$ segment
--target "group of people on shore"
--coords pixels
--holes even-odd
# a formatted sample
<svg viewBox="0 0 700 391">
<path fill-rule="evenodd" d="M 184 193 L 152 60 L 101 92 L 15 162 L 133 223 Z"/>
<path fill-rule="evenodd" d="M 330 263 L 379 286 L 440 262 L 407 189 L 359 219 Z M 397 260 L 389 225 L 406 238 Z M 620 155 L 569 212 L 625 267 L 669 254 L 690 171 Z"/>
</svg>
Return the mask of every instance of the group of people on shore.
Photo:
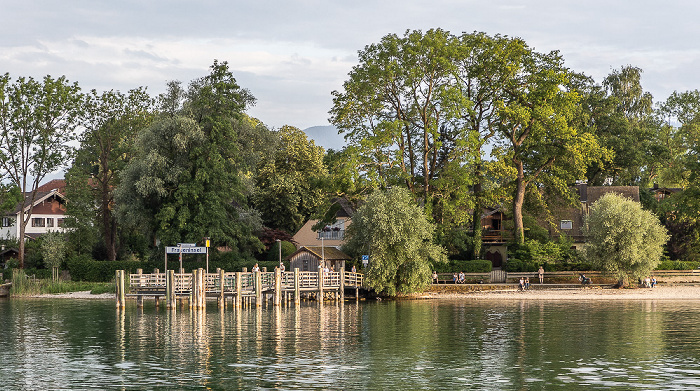
<svg viewBox="0 0 700 391">
<path fill-rule="evenodd" d="M 654 276 L 650 276 L 652 277 L 646 276 L 643 281 L 640 278 L 640 284 L 644 287 L 649 288 L 653 288 L 657 285 L 657 281 L 655 277 Z"/>
<path fill-rule="evenodd" d="M 530 285 L 530 282 L 529 277 L 521 277 L 519 281 L 519 285 L 518 289 L 522 291 L 529 289 Z"/>
</svg>

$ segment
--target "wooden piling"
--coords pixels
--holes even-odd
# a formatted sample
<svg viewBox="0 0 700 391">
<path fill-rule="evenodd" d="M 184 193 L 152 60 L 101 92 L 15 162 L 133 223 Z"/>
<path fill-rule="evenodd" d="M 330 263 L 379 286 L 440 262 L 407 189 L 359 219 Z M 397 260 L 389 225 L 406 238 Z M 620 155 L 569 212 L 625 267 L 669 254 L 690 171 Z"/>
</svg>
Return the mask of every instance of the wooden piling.
<svg viewBox="0 0 700 391">
<path fill-rule="evenodd" d="M 241 280 L 242 276 L 242 272 L 236 272 L 236 276 L 235 285 L 236 286 L 235 305 L 236 308 L 240 308 L 242 303 L 242 282 Z"/>
<path fill-rule="evenodd" d="M 324 273 L 323 269 L 320 265 L 317 273 L 318 277 L 318 296 L 320 301 L 323 302 L 323 292 L 324 288 L 323 283 Z"/>
<path fill-rule="evenodd" d="M 225 286 L 224 281 L 224 270 L 220 269 L 218 269 L 219 281 L 219 295 L 218 304 L 219 308 L 225 309 L 225 301 L 224 290 Z"/>
<path fill-rule="evenodd" d="M 198 296 L 197 294 L 198 301 L 196 307 L 198 309 L 204 309 L 206 304 L 206 294 L 205 285 L 206 287 L 205 271 L 202 267 L 197 270 L 198 288 L 197 286 Z"/>
<path fill-rule="evenodd" d="M 340 285 L 339 290 L 340 300 L 342 301 L 344 300 L 345 284 L 345 272 L 344 268 L 341 268 L 340 271 Z"/>
<path fill-rule="evenodd" d="M 299 269 L 295 267 L 294 272 L 294 299 L 295 305 L 299 305 L 300 303 L 300 292 Z"/>
<path fill-rule="evenodd" d="M 255 273 L 254 271 L 255 287 L 255 294 L 256 306 L 258 307 L 262 305 L 262 295 L 261 276 L 261 272 L 256 271 Z"/>
<path fill-rule="evenodd" d="M 117 308 L 125 308 L 125 270 L 116 270 L 116 300 L 117 300 L 116 304 Z"/>
<path fill-rule="evenodd" d="M 175 310 L 176 306 L 175 295 L 175 281 L 174 270 L 168 270 L 166 274 L 166 308 L 170 310 Z"/>
<path fill-rule="evenodd" d="M 280 267 L 275 267 L 274 276 L 274 297 L 273 302 L 274 306 L 279 306 L 281 301 L 281 272 L 279 268 Z"/>
<path fill-rule="evenodd" d="M 143 285 L 142 277 L 143 275 L 143 270 L 140 268 L 138 268 L 136 273 L 138 277 L 139 285 L 137 286 L 142 287 Z M 137 308 L 143 308 L 143 297 L 140 293 L 136 298 L 137 306 Z"/>
</svg>

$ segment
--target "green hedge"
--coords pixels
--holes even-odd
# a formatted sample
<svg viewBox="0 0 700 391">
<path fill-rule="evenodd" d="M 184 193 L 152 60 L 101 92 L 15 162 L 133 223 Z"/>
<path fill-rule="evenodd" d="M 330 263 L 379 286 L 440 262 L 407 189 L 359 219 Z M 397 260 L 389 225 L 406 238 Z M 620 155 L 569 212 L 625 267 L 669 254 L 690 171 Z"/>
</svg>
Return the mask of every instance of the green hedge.
<svg viewBox="0 0 700 391">
<path fill-rule="evenodd" d="M 451 260 L 447 263 L 432 264 L 432 269 L 439 273 L 452 273 L 456 272 L 475 273 L 487 273 L 491 271 L 492 267 L 491 261 L 485 260 Z"/>
<path fill-rule="evenodd" d="M 700 268 L 700 262 L 690 261 L 668 260 L 663 260 L 656 268 L 656 270 L 691 270 Z"/>
<path fill-rule="evenodd" d="M 85 257 L 76 257 L 69 259 L 66 263 L 72 280 L 77 281 L 106 282 L 114 280 L 115 270 L 124 270 L 128 273 L 136 273 L 137 269 L 142 268 L 144 273 L 150 273 L 157 267 L 161 272 L 164 271 L 164 261 L 156 262 L 128 261 L 98 261 Z M 230 259 L 209 260 L 209 272 L 214 272 L 218 267 L 228 272 L 240 271 L 245 267 L 249 272 L 256 262 Z M 207 262 L 196 260 L 183 260 L 183 267 L 186 273 L 199 268 L 205 268 Z M 275 261 L 271 262 L 257 262 L 261 270 L 266 266 L 268 271 L 273 271 L 279 264 Z M 174 261 L 169 259 L 168 267 L 171 271 L 179 269 L 179 261 Z M 49 279 L 51 275 L 50 270 L 47 270 Z M 288 270 L 289 265 L 287 261 L 285 264 Z"/>
<path fill-rule="evenodd" d="M 537 272 L 541 265 L 546 272 L 565 271 L 586 271 L 593 270 L 592 265 L 586 262 L 553 263 L 545 263 L 529 262 L 516 259 L 509 259 L 506 263 L 505 270 L 509 272 Z"/>
<path fill-rule="evenodd" d="M 108 282 L 114 279 L 116 270 L 124 270 L 130 273 L 135 273 L 137 269 L 142 268 L 145 272 L 149 264 L 147 262 L 135 261 L 96 261 L 86 257 L 74 257 L 66 261 L 66 262 L 72 281 Z"/>
</svg>

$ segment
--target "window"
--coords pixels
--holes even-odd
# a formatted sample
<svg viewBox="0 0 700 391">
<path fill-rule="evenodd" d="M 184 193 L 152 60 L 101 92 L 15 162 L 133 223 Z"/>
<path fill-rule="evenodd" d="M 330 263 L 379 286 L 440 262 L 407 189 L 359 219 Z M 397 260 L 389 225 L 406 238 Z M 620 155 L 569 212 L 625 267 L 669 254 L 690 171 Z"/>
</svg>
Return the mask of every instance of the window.
<svg viewBox="0 0 700 391">
<path fill-rule="evenodd" d="M 561 220 L 560 225 L 560 229 L 563 230 L 569 230 L 573 229 L 573 222 L 570 220 Z"/>
<path fill-rule="evenodd" d="M 12 218 L 8 217 L 3 217 L 2 220 L 2 227 L 8 227 L 12 226 L 14 221 Z"/>
<path fill-rule="evenodd" d="M 43 218 L 32 218 L 32 227 L 45 227 L 45 219 Z"/>
<path fill-rule="evenodd" d="M 64 219 L 62 218 L 58 218 L 57 221 L 57 227 L 62 227 L 64 223 Z"/>
<path fill-rule="evenodd" d="M 53 227 L 54 225 L 54 219 L 52 218 L 47 218 L 46 221 L 46 226 L 49 227 Z"/>
</svg>

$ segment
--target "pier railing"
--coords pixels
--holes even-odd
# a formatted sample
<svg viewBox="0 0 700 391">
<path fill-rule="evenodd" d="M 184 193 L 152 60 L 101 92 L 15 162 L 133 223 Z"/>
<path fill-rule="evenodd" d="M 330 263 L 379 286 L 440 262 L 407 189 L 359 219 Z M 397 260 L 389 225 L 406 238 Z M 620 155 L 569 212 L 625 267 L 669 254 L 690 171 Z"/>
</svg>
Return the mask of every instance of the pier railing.
<svg viewBox="0 0 700 391">
<path fill-rule="evenodd" d="M 236 280 L 240 279 L 241 289 L 245 292 L 253 292 L 256 287 L 256 273 L 259 273 L 261 292 L 271 291 L 275 289 L 275 272 L 227 272 L 223 273 L 204 273 L 203 278 L 206 292 L 217 292 L 221 290 L 221 278 L 223 274 L 223 289 L 227 292 L 235 292 L 237 284 Z M 129 290 L 137 292 L 154 292 L 167 289 L 167 273 L 137 273 L 129 275 Z M 321 272 L 323 276 L 322 287 L 326 289 L 338 289 L 342 286 L 349 288 L 363 287 L 364 277 L 361 273 L 344 272 L 344 284 L 341 284 L 341 272 Z M 174 273 L 174 289 L 176 294 L 182 294 L 191 292 L 193 288 L 193 273 Z M 298 286 L 300 290 L 317 290 L 319 286 L 319 272 L 298 272 Z M 294 278 L 295 272 L 281 272 L 280 277 L 282 291 L 291 291 L 295 290 Z"/>
</svg>

